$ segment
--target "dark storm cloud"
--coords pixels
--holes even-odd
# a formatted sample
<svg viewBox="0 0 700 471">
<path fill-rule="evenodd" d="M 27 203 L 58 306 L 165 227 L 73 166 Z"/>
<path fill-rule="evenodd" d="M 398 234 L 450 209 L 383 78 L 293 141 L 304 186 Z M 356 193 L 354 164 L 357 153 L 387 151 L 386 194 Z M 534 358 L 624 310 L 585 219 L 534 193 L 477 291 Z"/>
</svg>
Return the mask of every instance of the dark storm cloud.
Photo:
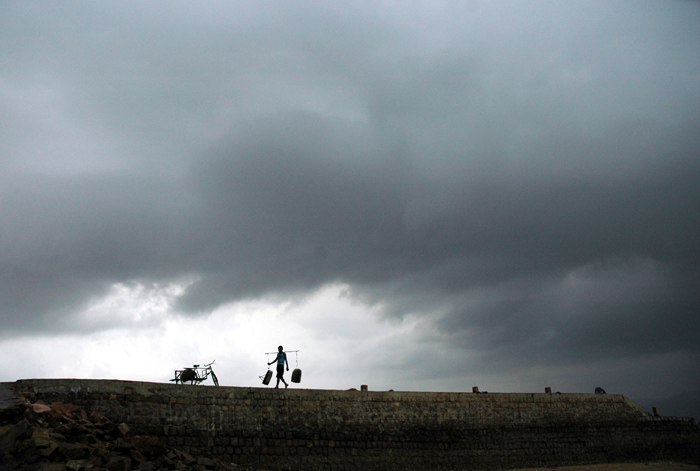
<svg viewBox="0 0 700 471">
<path fill-rule="evenodd" d="M 626 171 L 620 168 L 619 144 L 609 136 L 577 146 L 593 148 L 597 156 L 578 172 L 538 170 L 527 167 L 502 171 L 466 169 L 443 178 L 463 181 L 465 186 L 443 187 L 415 170 L 415 160 L 402 142 L 388 143 L 365 130 L 350 132 L 344 122 L 301 115 L 292 115 L 246 129 L 247 138 L 237 145 L 219 150 L 214 158 L 198 167 L 195 184 L 210 222 L 200 224 L 212 230 L 196 246 L 208 246 L 213 259 L 203 259 L 203 273 L 214 272 L 188 293 L 183 305 L 191 309 L 208 309 L 230 296 L 243 296 L 278 290 L 305 290 L 336 279 L 351 283 L 359 296 L 378 303 L 389 300 L 395 314 L 442 309 L 446 312 L 445 329 L 453 335 L 464 330 L 468 345 L 513 354 L 531 350 L 558 361 L 697 347 L 694 330 L 698 300 L 695 290 L 698 254 L 696 235 L 700 229 L 697 212 L 700 142 L 684 129 L 670 139 L 662 156 L 647 156 L 631 142 L 627 150 L 640 158 L 639 165 Z M 556 142 L 539 150 L 549 154 L 562 147 Z"/>
<path fill-rule="evenodd" d="M 229 301 L 270 296 L 301 296 L 331 282 L 347 282 L 355 298 L 382 307 L 386 316 L 434 316 L 445 341 L 483 353 L 483 367 L 515 368 L 521 361 L 553 366 L 673 351 L 697 355 L 700 212 L 700 122 L 698 6 L 687 2 L 590 2 L 574 5 L 545 1 L 531 9 L 531 2 L 394 5 L 364 3 L 352 9 L 318 2 L 298 6 L 258 2 L 236 7 L 193 8 L 189 3 L 58 4 L 5 3 L 0 21 L 0 119 L 3 123 L 0 169 L 0 294 L 3 332 L 57 329 L 65 315 L 84 308 L 118 282 L 194 280 L 176 308 L 190 314 L 205 313 Z"/>
</svg>

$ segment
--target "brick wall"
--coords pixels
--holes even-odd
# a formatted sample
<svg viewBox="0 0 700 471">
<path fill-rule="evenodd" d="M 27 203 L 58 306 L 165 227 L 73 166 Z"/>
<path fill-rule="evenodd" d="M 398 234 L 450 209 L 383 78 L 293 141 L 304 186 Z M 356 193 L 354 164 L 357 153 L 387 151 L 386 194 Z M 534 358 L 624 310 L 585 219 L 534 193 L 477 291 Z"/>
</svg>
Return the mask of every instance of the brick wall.
<svg viewBox="0 0 700 471">
<path fill-rule="evenodd" d="M 364 470 L 472 470 L 556 466 L 594 463 L 669 459 L 690 462 L 700 461 L 700 427 L 693 419 L 655 417 L 622 395 L 567 394 L 389 392 L 217 387 L 100 380 L 18 380 L 16 388 L 30 388 L 46 401 L 69 402 L 100 413 L 117 422 L 126 422 L 135 434 L 147 434 L 164 437 L 168 444 L 194 454 L 215 456 L 244 465 L 280 469 L 319 471 Z"/>
</svg>

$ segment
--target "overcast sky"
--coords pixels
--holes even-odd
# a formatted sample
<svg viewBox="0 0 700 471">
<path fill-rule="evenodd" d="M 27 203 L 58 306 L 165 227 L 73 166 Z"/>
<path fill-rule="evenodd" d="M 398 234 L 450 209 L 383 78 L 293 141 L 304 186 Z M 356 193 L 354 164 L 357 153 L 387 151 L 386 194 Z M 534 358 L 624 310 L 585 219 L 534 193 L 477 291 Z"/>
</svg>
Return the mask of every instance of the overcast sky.
<svg viewBox="0 0 700 471">
<path fill-rule="evenodd" d="M 294 1 L 7 1 L 0 7 L 0 382 L 37 376 L 167 381 L 175 368 L 213 361 L 222 386 L 259 386 L 269 353 L 282 343 L 303 372 L 301 387 L 339 389 L 471 391 L 472 385 L 491 392 L 592 392 L 598 386 L 649 404 L 656 400 L 662 413 L 700 416 L 700 19 L 700 2 L 686 0 Z"/>
</svg>

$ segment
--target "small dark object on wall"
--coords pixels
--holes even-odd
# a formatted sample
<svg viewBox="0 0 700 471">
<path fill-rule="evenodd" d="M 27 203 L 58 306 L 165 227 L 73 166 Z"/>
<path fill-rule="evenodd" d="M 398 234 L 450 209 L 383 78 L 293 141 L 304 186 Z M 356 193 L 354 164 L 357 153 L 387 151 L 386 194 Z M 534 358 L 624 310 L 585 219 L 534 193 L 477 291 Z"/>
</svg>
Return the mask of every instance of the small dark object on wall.
<svg viewBox="0 0 700 471">
<path fill-rule="evenodd" d="M 179 380 L 184 383 L 185 382 L 192 381 L 196 378 L 196 374 L 194 370 L 191 368 L 185 368 L 180 375 Z"/>
<path fill-rule="evenodd" d="M 595 389 L 595 393 L 598 394 L 606 394 L 606 392 L 603 388 L 599 387 L 596 387 Z"/>
</svg>

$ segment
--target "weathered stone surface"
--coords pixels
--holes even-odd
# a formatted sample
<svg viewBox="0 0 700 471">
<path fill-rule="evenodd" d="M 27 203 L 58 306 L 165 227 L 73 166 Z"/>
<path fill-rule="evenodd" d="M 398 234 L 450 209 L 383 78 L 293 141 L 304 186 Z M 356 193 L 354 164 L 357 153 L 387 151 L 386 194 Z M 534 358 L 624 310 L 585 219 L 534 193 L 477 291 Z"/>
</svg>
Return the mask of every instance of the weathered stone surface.
<svg viewBox="0 0 700 471">
<path fill-rule="evenodd" d="M 26 420 L 22 420 L 21 422 L 5 427 L 5 433 L 0 436 L 0 452 L 7 452 L 13 448 L 17 442 L 23 438 L 31 428 L 31 424 Z"/>
<path fill-rule="evenodd" d="M 69 460 L 81 460 L 87 458 L 93 450 L 90 446 L 80 443 L 60 443 L 58 446 L 58 452 L 64 459 Z"/>
<path fill-rule="evenodd" d="M 92 469 L 94 466 L 94 462 L 87 460 L 70 460 L 65 463 L 65 467 L 70 470 L 75 471 L 79 471 L 85 469 Z"/>
<path fill-rule="evenodd" d="M 132 463 L 130 459 L 122 456 L 118 456 L 110 460 L 105 466 L 109 471 L 131 471 L 132 467 Z"/>
<path fill-rule="evenodd" d="M 48 412 L 52 410 L 50 406 L 49 406 L 45 404 L 38 403 L 34 404 L 29 405 L 35 413 L 41 413 Z"/>
<path fill-rule="evenodd" d="M 33 471 L 66 471 L 67 469 L 66 465 L 62 463 L 41 462 L 43 463 L 37 463 L 33 469 Z"/>
<path fill-rule="evenodd" d="M 123 435 L 121 436 L 125 436 L 129 433 L 130 429 L 129 426 L 125 423 L 121 423 L 118 427 L 119 432 Z"/>
<path fill-rule="evenodd" d="M 102 453 L 98 468 L 128 466 L 153 469 L 212 469 L 207 459 L 214 460 L 218 469 L 235 469 L 234 462 L 244 467 L 273 469 L 288 468 L 298 471 L 389 470 L 485 470 L 660 459 L 695 460 L 700 454 L 700 426 L 692 419 L 655 417 L 621 395 L 607 394 L 414 393 L 406 392 L 287 390 L 190 386 L 118 381 L 73 380 L 25 380 L 14 386 L 25 394 L 29 403 L 48 402 L 54 410 L 42 414 L 43 421 L 71 442 L 84 443 L 91 447 L 90 457 Z M 68 404 L 70 400 L 77 409 L 54 407 L 54 403 Z M 128 424 L 124 434 L 116 424 Z M 100 445 L 110 439 L 110 450 Z"/>
<path fill-rule="evenodd" d="M 133 469 L 147 471 L 187 469 L 197 463 L 197 459 L 184 452 L 167 446 L 165 438 L 156 436 L 128 436 L 129 425 L 123 423 L 121 429 L 105 416 L 94 412 L 89 414 L 81 407 L 71 403 L 53 402 L 48 406 L 42 402 L 30 402 L 38 399 L 32 388 L 13 398 L 13 408 L 18 408 L 20 413 L 12 416 L 15 421 L 8 422 L 7 415 L 0 423 L 0 470 L 39 471 L 79 471 L 83 470 L 102 471 L 129 471 Z M 206 469 L 228 470 L 234 469 L 235 465 L 205 458 Z"/>
</svg>

